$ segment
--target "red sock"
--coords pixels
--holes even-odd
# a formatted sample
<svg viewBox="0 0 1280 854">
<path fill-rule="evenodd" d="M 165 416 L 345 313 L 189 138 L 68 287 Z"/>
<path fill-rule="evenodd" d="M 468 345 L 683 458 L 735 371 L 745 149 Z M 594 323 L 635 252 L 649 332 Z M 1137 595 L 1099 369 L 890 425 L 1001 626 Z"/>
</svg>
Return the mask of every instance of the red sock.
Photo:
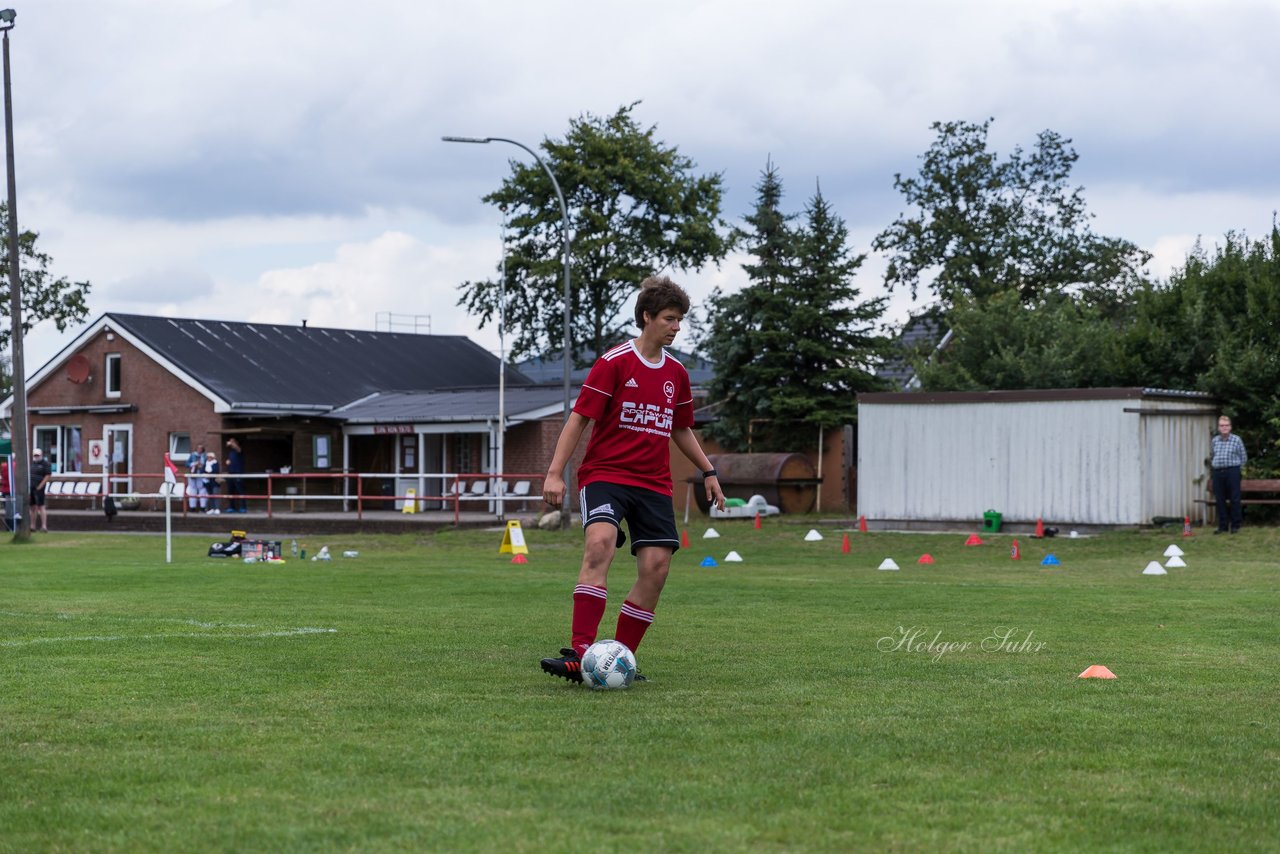
<svg viewBox="0 0 1280 854">
<path fill-rule="evenodd" d="M 596 641 L 600 622 L 606 609 L 607 601 L 607 588 L 584 584 L 580 584 L 575 587 L 573 595 L 573 610 L 571 627 L 572 635 L 571 646 L 580 657 L 590 645 Z"/>
<path fill-rule="evenodd" d="M 618 618 L 615 639 L 627 646 L 634 653 L 637 649 L 646 631 L 654 620 L 654 613 L 638 607 L 628 600 L 623 605 Z"/>
</svg>

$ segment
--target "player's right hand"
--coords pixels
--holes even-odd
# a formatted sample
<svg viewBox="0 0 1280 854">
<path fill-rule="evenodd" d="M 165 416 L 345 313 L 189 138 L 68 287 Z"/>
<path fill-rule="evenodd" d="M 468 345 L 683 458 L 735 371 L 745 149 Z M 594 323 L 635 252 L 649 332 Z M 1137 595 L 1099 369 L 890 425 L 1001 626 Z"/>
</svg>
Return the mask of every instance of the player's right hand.
<svg viewBox="0 0 1280 854">
<path fill-rule="evenodd" d="M 558 507 L 562 504 L 565 491 L 565 484 L 562 476 L 550 473 L 544 478 L 543 485 L 543 498 L 546 503 L 554 507 Z"/>
</svg>

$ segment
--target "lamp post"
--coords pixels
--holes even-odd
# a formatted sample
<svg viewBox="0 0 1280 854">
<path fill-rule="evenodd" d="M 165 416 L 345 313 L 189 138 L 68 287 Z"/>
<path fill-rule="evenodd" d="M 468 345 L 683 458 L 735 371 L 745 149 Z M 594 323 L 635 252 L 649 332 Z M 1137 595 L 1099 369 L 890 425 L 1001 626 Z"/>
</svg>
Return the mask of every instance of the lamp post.
<svg viewBox="0 0 1280 854">
<path fill-rule="evenodd" d="M 561 251 L 563 271 L 563 345 L 562 349 L 563 369 L 563 419 L 567 422 L 571 409 L 571 390 L 570 379 L 571 369 L 570 306 L 571 295 L 570 272 L 570 229 L 566 201 L 554 173 L 534 150 L 516 140 L 494 137 L 482 137 L 442 136 L 442 141 L 456 143 L 485 144 L 493 142 L 504 142 L 521 148 L 534 158 L 550 179 L 558 199 L 562 216 L 562 242 Z M 567 527 L 571 508 L 570 491 L 566 489 L 562 526 Z M 569 482 L 566 470 L 565 483 Z"/>
<path fill-rule="evenodd" d="M 29 540 L 30 532 L 29 514 L 24 511 L 24 499 L 29 493 L 28 425 L 23 350 L 22 298 L 19 265 L 19 245 L 16 206 L 16 189 L 10 68 L 9 32 L 15 25 L 16 12 L 12 9 L 0 10 L 0 29 L 3 33 L 3 78 L 6 143 L 8 222 L 8 266 L 10 298 L 13 394 L 12 439 L 14 465 L 10 474 L 10 496 L 15 508 L 14 542 Z"/>
</svg>

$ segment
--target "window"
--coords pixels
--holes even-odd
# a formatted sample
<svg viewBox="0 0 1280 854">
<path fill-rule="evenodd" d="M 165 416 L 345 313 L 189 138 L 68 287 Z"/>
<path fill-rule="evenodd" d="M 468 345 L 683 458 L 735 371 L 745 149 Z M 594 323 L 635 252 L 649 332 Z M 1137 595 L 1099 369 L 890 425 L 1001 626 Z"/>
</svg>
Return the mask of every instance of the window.
<svg viewBox="0 0 1280 854">
<path fill-rule="evenodd" d="M 82 430 L 79 426 L 64 427 L 64 472 L 79 472 L 83 470 Z"/>
<path fill-rule="evenodd" d="M 330 451 L 330 436 L 326 435 L 313 435 L 313 452 L 314 468 L 319 469 L 326 469 L 331 466 Z"/>
<path fill-rule="evenodd" d="M 55 472 L 62 470 L 59 464 L 61 459 L 59 451 L 60 447 L 59 436 L 60 428 L 55 426 L 39 426 L 34 429 L 33 449 L 37 448 L 42 451 L 45 461 L 49 463 Z"/>
<path fill-rule="evenodd" d="M 107 397 L 121 397 L 121 355 L 117 353 L 110 353 L 105 356 L 104 372 L 105 376 L 105 393 Z"/>
<path fill-rule="evenodd" d="M 190 434 L 185 432 L 171 432 L 169 435 L 169 451 L 171 458 L 175 459 L 188 457 L 191 452 L 191 447 Z"/>
</svg>

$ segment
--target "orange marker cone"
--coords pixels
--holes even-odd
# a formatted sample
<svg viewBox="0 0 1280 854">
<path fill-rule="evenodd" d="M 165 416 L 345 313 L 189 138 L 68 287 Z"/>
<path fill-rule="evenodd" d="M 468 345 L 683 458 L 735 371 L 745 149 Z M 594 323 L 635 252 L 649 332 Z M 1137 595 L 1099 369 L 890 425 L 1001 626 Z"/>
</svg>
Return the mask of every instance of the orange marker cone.
<svg viewBox="0 0 1280 854">
<path fill-rule="evenodd" d="M 687 529 L 682 530 L 681 545 L 684 549 L 690 547 L 690 543 L 687 531 Z"/>
<path fill-rule="evenodd" d="M 1079 678 L 1117 679 L 1116 675 L 1105 666 L 1101 665 L 1091 665 L 1077 677 Z"/>
<path fill-rule="evenodd" d="M 1012 543 L 1011 554 L 1011 560 L 1021 560 L 1019 541 L 1015 538 Z"/>
<path fill-rule="evenodd" d="M 917 562 L 919 564 L 934 564 L 935 562 L 933 557 L 930 554 L 926 553 L 921 555 Z"/>
<path fill-rule="evenodd" d="M 517 554 L 512 558 L 511 563 L 516 564 L 528 564 L 528 559 L 525 554 Z"/>
<path fill-rule="evenodd" d="M 859 519 L 859 532 L 863 533 L 867 533 L 868 530 L 865 515 L 861 515 Z"/>
<path fill-rule="evenodd" d="M 758 512 L 755 514 L 754 525 L 755 530 L 761 530 L 761 518 Z"/>
<path fill-rule="evenodd" d="M 1034 535 L 1035 538 L 1044 538 L 1045 534 L 1042 518 L 1038 518 L 1036 527 L 1036 531 Z"/>
<path fill-rule="evenodd" d="M 984 544 L 979 535 L 973 534 L 968 537 L 965 543 L 966 546 L 976 546 Z"/>
<path fill-rule="evenodd" d="M 1193 536 L 1190 523 L 1189 516 L 1184 516 L 1183 537 L 1189 537 Z"/>
<path fill-rule="evenodd" d="M 850 541 L 847 532 L 843 537 L 841 549 L 842 553 L 849 554 L 851 550 Z"/>
</svg>

